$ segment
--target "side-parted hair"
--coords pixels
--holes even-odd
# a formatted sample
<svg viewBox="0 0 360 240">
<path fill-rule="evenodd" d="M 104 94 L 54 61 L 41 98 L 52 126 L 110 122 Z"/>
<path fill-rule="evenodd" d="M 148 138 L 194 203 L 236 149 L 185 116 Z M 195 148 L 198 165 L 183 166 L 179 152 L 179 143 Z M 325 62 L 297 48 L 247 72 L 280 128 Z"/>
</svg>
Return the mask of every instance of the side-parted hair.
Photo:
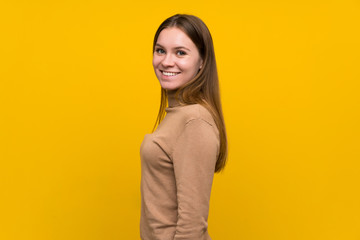
<svg viewBox="0 0 360 240">
<path fill-rule="evenodd" d="M 203 21 L 196 16 L 184 14 L 177 14 L 170 17 L 161 24 L 155 34 L 153 45 L 153 52 L 154 52 L 159 35 L 164 28 L 175 27 L 183 31 L 193 42 L 197 48 L 203 61 L 202 67 L 194 78 L 176 90 L 175 98 L 181 103 L 186 105 L 191 104 L 200 104 L 206 108 L 211 114 L 219 131 L 220 145 L 219 153 L 215 168 L 215 172 L 219 172 L 223 170 L 226 163 L 228 147 L 227 141 L 227 137 L 220 98 L 219 83 L 213 43 L 211 35 L 207 27 Z M 160 108 L 154 128 L 162 121 L 165 116 L 165 109 L 167 106 L 168 99 L 166 90 L 161 87 L 161 99 Z"/>
</svg>

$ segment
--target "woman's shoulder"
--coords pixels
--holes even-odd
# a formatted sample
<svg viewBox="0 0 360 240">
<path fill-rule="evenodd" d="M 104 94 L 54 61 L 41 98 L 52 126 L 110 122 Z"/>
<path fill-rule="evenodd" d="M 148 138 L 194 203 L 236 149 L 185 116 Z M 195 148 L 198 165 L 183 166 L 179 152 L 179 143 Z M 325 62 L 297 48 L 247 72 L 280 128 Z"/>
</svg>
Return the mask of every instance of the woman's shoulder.
<svg viewBox="0 0 360 240">
<path fill-rule="evenodd" d="M 154 133 L 154 137 L 159 145 L 163 146 L 165 150 L 166 148 L 168 153 L 171 153 L 173 148 L 176 144 L 178 137 L 182 135 L 186 132 L 192 132 L 196 135 L 199 135 L 195 132 L 202 131 L 202 134 L 211 132 L 215 134 L 213 135 L 206 134 L 210 136 L 215 136 L 218 140 L 218 131 L 215 123 L 209 111 L 203 106 L 199 104 L 193 104 L 189 105 L 185 105 L 167 108 L 166 110 L 167 114 Z"/>
<path fill-rule="evenodd" d="M 192 104 L 190 105 L 186 105 L 173 108 L 168 111 L 168 114 L 173 112 L 174 118 L 176 114 L 177 115 L 176 117 L 181 123 L 185 125 L 194 120 L 201 120 L 213 126 L 215 123 L 211 114 L 203 105 L 199 104 Z"/>
</svg>

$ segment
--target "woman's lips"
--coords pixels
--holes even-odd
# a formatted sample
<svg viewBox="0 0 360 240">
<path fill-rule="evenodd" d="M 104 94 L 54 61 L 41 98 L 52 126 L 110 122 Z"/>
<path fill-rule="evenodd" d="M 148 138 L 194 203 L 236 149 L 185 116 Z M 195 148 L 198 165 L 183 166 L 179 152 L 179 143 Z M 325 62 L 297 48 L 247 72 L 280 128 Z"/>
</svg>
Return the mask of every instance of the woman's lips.
<svg viewBox="0 0 360 240">
<path fill-rule="evenodd" d="M 160 70 L 160 73 L 161 71 L 162 75 L 167 76 L 175 76 L 181 73 L 179 72 L 164 71 Z"/>
</svg>

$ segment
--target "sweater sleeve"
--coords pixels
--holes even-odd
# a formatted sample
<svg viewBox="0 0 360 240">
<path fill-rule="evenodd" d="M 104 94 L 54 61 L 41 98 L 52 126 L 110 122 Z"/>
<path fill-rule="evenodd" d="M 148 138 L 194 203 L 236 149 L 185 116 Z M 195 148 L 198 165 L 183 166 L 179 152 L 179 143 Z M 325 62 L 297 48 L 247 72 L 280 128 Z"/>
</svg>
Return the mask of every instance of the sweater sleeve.
<svg viewBox="0 0 360 240">
<path fill-rule="evenodd" d="M 201 119 L 193 119 L 186 124 L 185 128 L 177 139 L 173 154 L 173 161 L 176 183 L 178 207 L 178 218 L 174 240 L 203 240 L 208 239 L 207 224 L 209 209 L 209 204 L 212 185 L 219 145 L 219 141 L 213 126 Z"/>
</svg>

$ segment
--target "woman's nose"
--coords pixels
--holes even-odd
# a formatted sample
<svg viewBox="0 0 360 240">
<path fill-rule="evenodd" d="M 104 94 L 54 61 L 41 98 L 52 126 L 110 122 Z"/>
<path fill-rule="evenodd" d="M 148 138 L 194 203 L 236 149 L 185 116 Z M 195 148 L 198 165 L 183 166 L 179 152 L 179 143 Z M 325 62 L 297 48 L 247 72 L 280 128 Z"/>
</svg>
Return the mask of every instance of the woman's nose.
<svg viewBox="0 0 360 240">
<path fill-rule="evenodd" d="M 171 54 L 166 54 L 162 62 L 162 65 L 165 66 L 173 66 L 174 64 L 174 60 Z"/>
</svg>

